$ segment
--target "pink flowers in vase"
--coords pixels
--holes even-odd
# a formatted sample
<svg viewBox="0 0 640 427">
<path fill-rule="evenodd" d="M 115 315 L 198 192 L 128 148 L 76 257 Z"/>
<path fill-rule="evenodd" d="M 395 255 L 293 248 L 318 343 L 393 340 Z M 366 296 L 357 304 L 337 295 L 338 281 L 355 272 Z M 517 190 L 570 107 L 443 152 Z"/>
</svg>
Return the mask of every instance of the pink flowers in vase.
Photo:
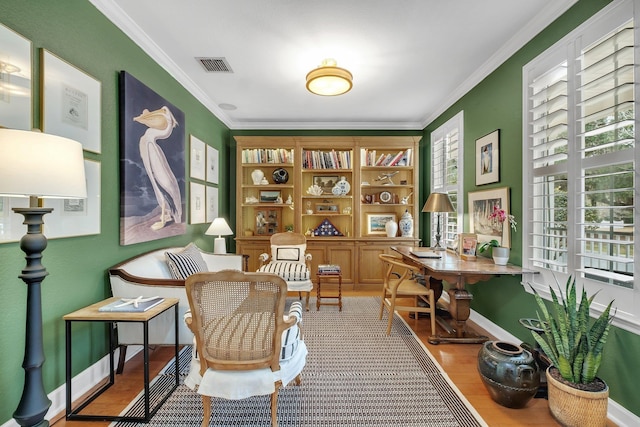
<svg viewBox="0 0 640 427">
<path fill-rule="evenodd" d="M 504 209 L 500 208 L 498 205 L 494 205 L 493 211 L 489 216 L 489 218 L 502 224 L 507 220 L 508 220 L 510 227 L 515 231 L 517 231 L 517 223 L 513 215 L 507 215 Z"/>
</svg>

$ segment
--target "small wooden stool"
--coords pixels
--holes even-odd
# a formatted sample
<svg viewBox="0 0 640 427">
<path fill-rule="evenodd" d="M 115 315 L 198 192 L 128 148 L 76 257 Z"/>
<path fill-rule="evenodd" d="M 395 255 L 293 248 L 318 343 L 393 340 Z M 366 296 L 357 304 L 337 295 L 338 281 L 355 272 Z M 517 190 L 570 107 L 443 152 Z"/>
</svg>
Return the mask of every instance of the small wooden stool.
<svg viewBox="0 0 640 427">
<path fill-rule="evenodd" d="M 317 272 L 317 297 L 316 306 L 318 311 L 321 305 L 335 305 L 339 307 L 339 311 L 343 310 L 342 309 L 342 300 L 341 295 L 342 281 L 342 277 L 341 272 Z M 321 291 L 321 283 L 322 279 L 327 280 L 338 279 L 338 294 L 330 296 L 322 296 Z M 337 299 L 337 301 L 329 302 L 322 302 L 323 297 L 325 299 Z"/>
</svg>

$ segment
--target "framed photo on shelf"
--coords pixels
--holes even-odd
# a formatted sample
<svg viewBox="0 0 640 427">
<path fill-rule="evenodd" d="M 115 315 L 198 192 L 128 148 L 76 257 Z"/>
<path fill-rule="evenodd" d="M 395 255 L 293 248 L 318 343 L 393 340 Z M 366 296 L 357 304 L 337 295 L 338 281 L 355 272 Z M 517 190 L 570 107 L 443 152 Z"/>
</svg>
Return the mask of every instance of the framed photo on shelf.
<svg viewBox="0 0 640 427">
<path fill-rule="evenodd" d="M 206 154 L 205 147 L 206 145 L 203 141 L 192 135 L 190 135 L 190 177 L 193 178 L 204 181 L 205 179 L 205 158 Z"/>
<path fill-rule="evenodd" d="M 478 243 L 488 242 L 495 239 L 504 247 L 510 247 L 510 225 L 508 220 L 501 223 L 490 218 L 491 213 L 494 211 L 494 207 L 504 210 L 506 215 L 510 215 L 509 202 L 509 187 L 503 187 L 490 190 L 471 192 L 468 193 L 468 197 L 470 232 L 476 234 L 478 238 Z"/>
<path fill-rule="evenodd" d="M 46 50 L 41 50 L 42 77 L 43 131 L 52 134 L 72 139 L 80 142 L 85 150 L 101 154 L 101 82 Z"/>
<path fill-rule="evenodd" d="M 315 205 L 315 209 L 316 213 L 335 214 L 339 213 L 339 209 L 338 205 L 332 204 L 322 203 L 318 203 Z"/>
<path fill-rule="evenodd" d="M 271 235 L 281 231 L 281 208 L 271 208 L 267 209 L 254 209 L 255 217 L 255 235 Z"/>
<path fill-rule="evenodd" d="M 477 235 L 470 233 L 461 233 L 459 236 L 459 241 L 458 245 L 459 251 L 461 258 L 469 260 L 475 260 L 478 241 Z"/>
<path fill-rule="evenodd" d="M 393 213 L 367 213 L 366 234 L 371 235 L 386 235 L 386 230 L 385 226 L 388 221 L 392 220 L 397 222 L 397 216 Z"/>
<path fill-rule="evenodd" d="M 260 203 L 278 203 L 279 199 L 281 204 L 281 191 L 279 190 L 261 190 L 260 193 L 260 200 L 259 198 Z"/>
<path fill-rule="evenodd" d="M 332 194 L 333 188 L 339 180 L 338 176 L 318 175 L 313 177 L 313 184 L 317 185 L 322 188 L 324 194 Z"/>
<path fill-rule="evenodd" d="M 499 149 L 500 131 L 498 129 L 476 140 L 476 185 L 482 185 L 492 183 L 499 182 Z"/>
<path fill-rule="evenodd" d="M 0 23 L 0 126 L 13 129 L 32 130 L 32 124 L 32 55 L 32 42 Z"/>
</svg>

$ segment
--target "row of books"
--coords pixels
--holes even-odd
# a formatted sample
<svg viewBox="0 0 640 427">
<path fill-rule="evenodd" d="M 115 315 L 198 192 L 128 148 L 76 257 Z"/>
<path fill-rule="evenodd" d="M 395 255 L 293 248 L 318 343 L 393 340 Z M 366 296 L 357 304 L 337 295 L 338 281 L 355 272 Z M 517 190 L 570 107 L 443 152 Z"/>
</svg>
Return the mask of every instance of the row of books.
<svg viewBox="0 0 640 427">
<path fill-rule="evenodd" d="M 294 150 L 281 148 L 269 149 L 259 148 L 261 149 L 244 149 L 242 152 L 242 163 L 287 163 L 292 164 L 294 161 Z"/>
<path fill-rule="evenodd" d="M 329 151 L 315 151 L 303 150 L 303 169 L 351 169 L 352 162 L 351 161 L 351 151 L 337 151 L 333 150 Z"/>
<path fill-rule="evenodd" d="M 363 148 L 361 150 L 362 166 L 411 166 L 412 162 L 412 151 L 411 147 L 406 150 L 401 150 L 396 153 L 382 153 L 378 155 L 376 150 L 371 150 Z"/>
</svg>

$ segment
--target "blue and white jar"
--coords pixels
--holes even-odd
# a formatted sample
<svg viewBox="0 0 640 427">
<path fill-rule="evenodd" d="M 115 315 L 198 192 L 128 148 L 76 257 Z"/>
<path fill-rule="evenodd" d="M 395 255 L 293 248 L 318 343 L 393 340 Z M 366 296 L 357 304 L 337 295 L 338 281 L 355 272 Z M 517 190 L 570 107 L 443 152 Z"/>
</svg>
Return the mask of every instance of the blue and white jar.
<svg viewBox="0 0 640 427">
<path fill-rule="evenodd" d="M 399 222 L 399 228 L 401 232 L 402 237 L 413 237 L 413 219 L 411 215 L 407 209 L 402 216 Z"/>
</svg>

